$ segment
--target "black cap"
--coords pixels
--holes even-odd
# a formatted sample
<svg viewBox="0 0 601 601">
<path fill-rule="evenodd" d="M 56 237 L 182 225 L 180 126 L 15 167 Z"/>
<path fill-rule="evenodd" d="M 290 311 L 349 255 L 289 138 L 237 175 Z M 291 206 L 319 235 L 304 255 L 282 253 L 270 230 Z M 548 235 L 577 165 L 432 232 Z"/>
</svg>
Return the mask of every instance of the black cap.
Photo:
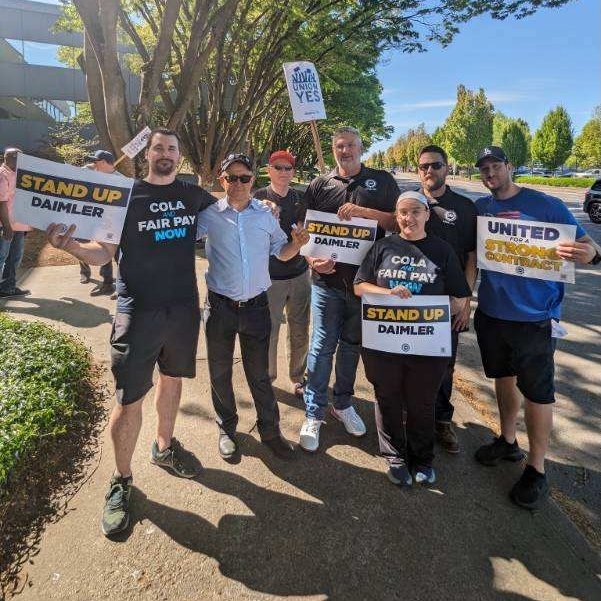
<svg viewBox="0 0 601 601">
<path fill-rule="evenodd" d="M 479 167 L 482 161 L 487 158 L 492 158 L 498 161 L 507 163 L 509 161 L 504 151 L 501 147 L 495 146 L 487 146 L 478 153 L 477 160 L 475 164 L 476 167 Z"/>
<path fill-rule="evenodd" d="M 113 164 L 115 161 L 114 155 L 110 152 L 105 150 L 98 150 L 93 153 L 85 157 L 87 161 L 95 162 L 104 160 L 108 163 Z"/>
<path fill-rule="evenodd" d="M 240 163 L 247 167 L 251 171 L 253 171 L 253 168 L 251 160 L 247 155 L 240 153 L 229 154 L 221 163 L 220 168 L 220 173 L 222 173 L 230 166 L 235 163 Z"/>
</svg>

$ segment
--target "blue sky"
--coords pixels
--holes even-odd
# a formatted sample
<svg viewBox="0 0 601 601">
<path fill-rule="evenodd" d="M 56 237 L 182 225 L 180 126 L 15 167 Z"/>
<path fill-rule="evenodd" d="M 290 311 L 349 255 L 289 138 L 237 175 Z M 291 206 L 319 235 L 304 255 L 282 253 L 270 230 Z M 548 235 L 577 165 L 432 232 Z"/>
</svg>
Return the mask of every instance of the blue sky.
<svg viewBox="0 0 601 601">
<path fill-rule="evenodd" d="M 444 122 L 454 105 L 457 85 L 463 84 L 470 89 L 484 88 L 495 108 L 512 117 L 521 117 L 529 123 L 532 131 L 536 130 L 546 113 L 559 104 L 564 105 L 571 117 L 576 134 L 590 117 L 594 106 L 601 104 L 601 2 L 597 0 L 576 0 L 562 7 L 541 10 L 533 16 L 520 20 L 496 21 L 487 16 L 478 18 L 462 26 L 460 32 L 446 49 L 432 44 L 426 53 L 419 54 L 387 53 L 378 69 L 378 74 L 384 88 L 383 97 L 385 103 L 387 124 L 395 128 L 392 139 L 372 145 L 370 151 L 385 149 L 401 134 L 423 122 L 429 132 Z"/>
</svg>

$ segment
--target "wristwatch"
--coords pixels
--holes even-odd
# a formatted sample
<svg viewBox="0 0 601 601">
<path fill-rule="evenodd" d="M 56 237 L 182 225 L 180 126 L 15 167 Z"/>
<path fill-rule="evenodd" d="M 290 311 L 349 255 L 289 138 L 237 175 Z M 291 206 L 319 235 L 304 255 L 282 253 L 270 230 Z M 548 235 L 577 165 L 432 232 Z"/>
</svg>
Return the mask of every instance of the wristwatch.
<svg viewBox="0 0 601 601">
<path fill-rule="evenodd" d="M 595 255 L 588 264 L 593 265 L 598 265 L 600 262 L 601 264 L 601 253 L 598 252 L 600 251 L 596 251 Z"/>
</svg>

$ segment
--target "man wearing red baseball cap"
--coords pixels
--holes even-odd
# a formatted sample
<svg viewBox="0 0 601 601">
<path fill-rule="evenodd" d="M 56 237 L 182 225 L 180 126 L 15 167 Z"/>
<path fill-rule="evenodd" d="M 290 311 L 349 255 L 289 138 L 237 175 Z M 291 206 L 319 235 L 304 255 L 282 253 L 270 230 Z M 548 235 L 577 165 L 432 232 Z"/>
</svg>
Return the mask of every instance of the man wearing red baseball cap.
<svg viewBox="0 0 601 601">
<path fill-rule="evenodd" d="M 303 256 L 298 255 L 286 263 L 271 255 L 269 269 L 272 285 L 267 292 L 268 296 L 272 325 L 269 354 L 269 375 L 273 382 L 277 376 L 277 348 L 280 328 L 285 310 L 288 327 L 288 352 L 289 362 L 288 373 L 294 394 L 302 396 L 303 392 L 308 347 L 310 311 L 310 282 L 308 264 Z M 292 226 L 298 222 L 299 203 L 301 198 L 298 192 L 289 186 L 295 172 L 295 158 L 288 150 L 277 150 L 270 155 L 267 170 L 271 184 L 254 192 L 255 198 L 270 201 L 280 208 L 280 226 L 290 241 Z"/>
</svg>

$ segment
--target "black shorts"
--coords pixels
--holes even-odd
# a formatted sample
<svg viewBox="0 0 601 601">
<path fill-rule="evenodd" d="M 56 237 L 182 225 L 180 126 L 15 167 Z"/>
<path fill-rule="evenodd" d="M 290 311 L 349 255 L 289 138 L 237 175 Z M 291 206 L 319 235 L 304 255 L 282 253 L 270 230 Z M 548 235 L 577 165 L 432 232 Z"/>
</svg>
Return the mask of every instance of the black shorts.
<svg viewBox="0 0 601 601">
<path fill-rule="evenodd" d="M 144 310 L 135 310 L 131 313 L 117 313 L 114 319 L 110 341 L 111 345 L 111 368 L 115 379 L 117 400 L 122 405 L 130 404 L 140 399 L 149 391 L 153 384 L 152 377 L 156 363 L 161 373 L 171 377 L 194 377 L 196 372 L 196 355 L 200 323 L 200 308 L 196 305 L 181 305 L 167 308 Z"/>
<path fill-rule="evenodd" d="M 486 376 L 490 378 L 517 376 L 517 387 L 528 400 L 542 405 L 555 402 L 554 389 L 554 362 L 555 340 L 551 335 L 551 320 L 532 322 L 519 322 L 497 319 L 489 316 L 479 310 L 475 311 L 474 324 Z"/>
</svg>

